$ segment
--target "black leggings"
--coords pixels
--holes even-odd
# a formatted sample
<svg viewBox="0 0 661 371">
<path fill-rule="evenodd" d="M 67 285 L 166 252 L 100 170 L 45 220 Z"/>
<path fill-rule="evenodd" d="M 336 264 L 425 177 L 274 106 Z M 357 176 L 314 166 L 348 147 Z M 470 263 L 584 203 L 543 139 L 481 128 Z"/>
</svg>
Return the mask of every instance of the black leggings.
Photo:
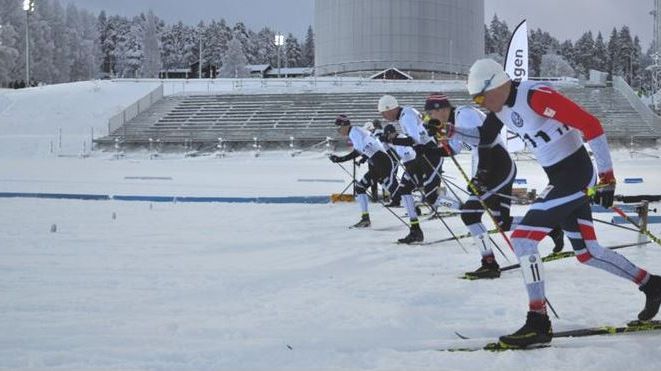
<svg viewBox="0 0 661 371">
<path fill-rule="evenodd" d="M 370 187 L 373 181 L 383 184 L 390 194 L 394 193 L 398 186 L 398 183 L 395 174 L 392 170 L 394 165 L 392 159 L 384 152 L 379 151 L 372 156 L 369 160 L 372 165 L 362 179 L 356 183 L 356 193 L 361 194 L 365 194 Z"/>
<path fill-rule="evenodd" d="M 483 194 L 478 200 L 477 196 L 471 195 L 465 203 L 460 208 L 462 212 L 461 217 L 465 225 L 469 225 L 481 222 L 481 219 L 484 212 L 480 199 L 485 203 L 500 226 L 505 230 L 509 230 L 511 223 L 510 212 L 511 202 L 511 198 L 503 196 L 510 196 L 512 192 L 512 186 L 517 173 L 517 169 L 515 164 L 505 149 L 499 149 L 487 154 L 492 157 L 490 162 L 495 165 L 490 169 L 489 181 L 486 184 L 488 191 Z"/>
</svg>

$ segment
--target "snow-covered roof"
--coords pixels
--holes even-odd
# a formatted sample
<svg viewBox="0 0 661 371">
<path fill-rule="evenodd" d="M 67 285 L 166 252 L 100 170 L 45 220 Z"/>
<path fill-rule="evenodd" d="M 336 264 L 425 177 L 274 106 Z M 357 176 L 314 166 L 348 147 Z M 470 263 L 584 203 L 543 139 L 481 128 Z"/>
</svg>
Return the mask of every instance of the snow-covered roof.
<svg viewBox="0 0 661 371">
<path fill-rule="evenodd" d="M 385 74 L 390 71 L 393 71 L 402 76 L 406 79 L 410 80 L 414 80 L 412 76 L 402 71 L 395 67 L 392 67 L 376 73 L 369 77 L 369 79 L 373 79 L 377 78 L 377 77 Z"/>
<path fill-rule="evenodd" d="M 253 72 L 260 72 L 262 73 L 271 68 L 271 65 L 269 64 L 256 64 L 254 65 L 247 65 L 246 68 L 250 70 L 251 74 Z"/>
<path fill-rule="evenodd" d="M 280 68 L 280 70 L 276 67 L 265 73 L 270 76 L 275 76 L 279 74 L 282 75 L 312 75 L 315 69 L 311 67 L 298 67 Z"/>
<path fill-rule="evenodd" d="M 164 73 L 189 73 L 192 71 L 189 69 L 183 68 L 180 68 L 176 69 L 163 69 L 159 72 Z"/>
</svg>

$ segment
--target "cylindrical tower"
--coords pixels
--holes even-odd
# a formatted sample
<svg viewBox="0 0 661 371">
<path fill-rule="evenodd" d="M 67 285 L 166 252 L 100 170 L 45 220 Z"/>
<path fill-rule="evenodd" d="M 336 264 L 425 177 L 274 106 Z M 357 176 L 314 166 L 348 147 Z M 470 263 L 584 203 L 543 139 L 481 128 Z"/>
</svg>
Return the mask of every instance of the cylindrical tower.
<svg viewBox="0 0 661 371">
<path fill-rule="evenodd" d="M 348 74 L 359 72 L 379 71 L 392 67 L 415 74 L 444 73 L 466 73 L 473 62 L 484 55 L 484 0 L 315 0 L 315 69 L 317 75 Z"/>
</svg>

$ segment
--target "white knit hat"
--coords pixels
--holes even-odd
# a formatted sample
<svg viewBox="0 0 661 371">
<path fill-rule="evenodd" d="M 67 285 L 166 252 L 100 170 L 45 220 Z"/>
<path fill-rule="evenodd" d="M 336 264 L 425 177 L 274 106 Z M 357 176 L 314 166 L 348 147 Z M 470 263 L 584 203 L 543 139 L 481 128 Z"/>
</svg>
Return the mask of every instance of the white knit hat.
<svg viewBox="0 0 661 371">
<path fill-rule="evenodd" d="M 378 106 L 378 110 L 380 113 L 391 110 L 400 106 L 396 98 L 390 95 L 384 95 L 379 99 Z"/>
<path fill-rule="evenodd" d="M 491 59 L 480 59 L 475 62 L 470 69 L 467 85 L 468 91 L 470 95 L 474 95 L 495 89 L 506 83 L 510 79 L 500 64 Z"/>
</svg>

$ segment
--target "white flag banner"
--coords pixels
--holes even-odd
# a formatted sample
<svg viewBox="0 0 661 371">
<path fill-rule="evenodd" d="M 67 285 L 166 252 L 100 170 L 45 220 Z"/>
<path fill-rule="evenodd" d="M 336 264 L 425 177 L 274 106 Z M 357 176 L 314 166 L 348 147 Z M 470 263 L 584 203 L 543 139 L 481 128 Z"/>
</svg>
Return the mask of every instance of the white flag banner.
<svg viewBox="0 0 661 371">
<path fill-rule="evenodd" d="M 528 79 L 529 63 L 527 24 L 524 19 L 515 29 L 511 37 L 505 61 L 505 70 L 512 80 L 520 81 L 524 81 Z M 525 142 L 519 137 L 512 133 L 508 133 L 507 129 L 504 126 L 501 134 L 508 150 L 511 153 L 522 152 L 525 148 Z"/>
<path fill-rule="evenodd" d="M 527 25 L 526 20 L 523 20 L 515 29 L 511 37 L 505 61 L 505 70 L 512 80 L 520 81 L 524 81 L 528 79 L 529 64 L 528 57 L 528 44 Z"/>
</svg>

